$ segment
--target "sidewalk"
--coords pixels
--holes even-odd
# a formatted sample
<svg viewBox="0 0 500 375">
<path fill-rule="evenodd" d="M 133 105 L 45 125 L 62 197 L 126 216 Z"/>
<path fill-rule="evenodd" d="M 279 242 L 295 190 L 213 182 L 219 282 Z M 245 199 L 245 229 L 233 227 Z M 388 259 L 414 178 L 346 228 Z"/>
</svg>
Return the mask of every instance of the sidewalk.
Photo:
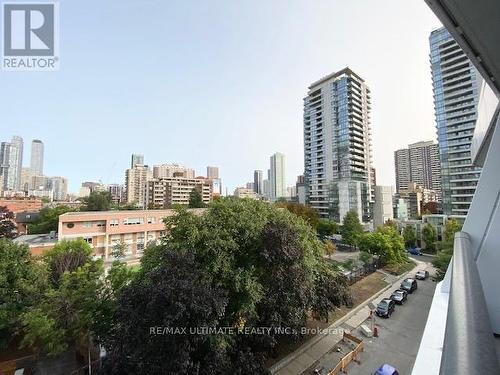
<svg viewBox="0 0 500 375">
<path fill-rule="evenodd" d="M 371 303 L 376 305 L 383 297 L 388 290 L 399 288 L 400 282 L 417 268 L 421 266 L 424 262 L 416 260 L 417 266 L 401 276 L 395 276 L 387 274 L 386 280 L 389 285 L 369 298 L 343 317 L 331 324 L 326 330 L 331 331 L 337 330 L 336 334 L 319 334 L 312 338 L 295 351 L 272 366 L 270 370 L 272 374 L 281 375 L 294 375 L 301 374 L 327 353 L 342 337 L 343 329 L 353 329 L 357 327 L 366 320 L 370 313 L 370 308 L 367 306 Z M 383 271 L 376 271 L 384 273 Z"/>
</svg>

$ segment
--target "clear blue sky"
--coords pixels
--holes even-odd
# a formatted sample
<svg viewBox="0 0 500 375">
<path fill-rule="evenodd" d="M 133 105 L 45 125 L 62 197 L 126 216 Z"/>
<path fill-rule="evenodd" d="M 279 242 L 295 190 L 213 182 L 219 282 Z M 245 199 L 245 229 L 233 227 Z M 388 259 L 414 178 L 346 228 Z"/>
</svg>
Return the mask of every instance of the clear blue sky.
<svg viewBox="0 0 500 375">
<path fill-rule="evenodd" d="M 414 141 L 435 139 L 428 41 L 429 32 L 440 25 L 423 0 L 309 1 L 269 0 L 181 1 L 147 0 L 67 1 L 60 1 L 61 21 L 61 69 L 55 72 L 0 72 L 0 140 L 9 140 L 12 135 L 21 135 L 25 141 L 25 164 L 28 164 L 30 141 L 36 137 L 45 142 L 45 171 L 47 175 L 60 175 L 69 178 L 71 192 L 76 192 L 82 181 L 101 179 L 105 183 L 122 182 L 132 153 L 144 153 L 146 164 L 179 163 L 195 168 L 199 175 L 204 175 L 207 164 L 219 166 L 223 180 L 230 190 L 251 180 L 254 169 L 268 169 L 270 155 L 277 151 L 285 153 L 288 184 L 292 184 L 303 169 L 302 120 L 302 100 L 310 83 L 325 75 L 348 65 L 368 82 L 373 94 L 372 117 L 374 161 L 380 184 L 394 184 L 393 151 Z"/>
</svg>

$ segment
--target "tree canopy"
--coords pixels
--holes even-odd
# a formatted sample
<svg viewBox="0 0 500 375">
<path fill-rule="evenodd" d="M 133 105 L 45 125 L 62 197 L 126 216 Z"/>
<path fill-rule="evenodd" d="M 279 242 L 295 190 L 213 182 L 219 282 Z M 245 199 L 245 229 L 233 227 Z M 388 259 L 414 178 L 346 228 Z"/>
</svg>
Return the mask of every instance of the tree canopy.
<svg viewBox="0 0 500 375">
<path fill-rule="evenodd" d="M 437 233 L 436 229 L 432 224 L 428 223 L 427 223 L 423 226 L 422 231 L 422 239 L 425 243 L 425 247 L 426 251 L 433 252 L 436 250 Z"/>
<path fill-rule="evenodd" d="M 317 229 L 318 235 L 319 235 L 323 237 L 332 235 L 338 232 L 338 226 L 333 220 L 325 219 L 320 219 L 318 225 L 317 224 Z"/>
<path fill-rule="evenodd" d="M 461 230 L 462 226 L 457 220 L 453 219 L 448 219 L 445 225 L 443 235 L 443 240 L 441 246 L 441 250 L 437 252 L 436 258 L 433 260 L 433 264 L 437 271 L 436 274 L 436 280 L 441 280 L 443 279 L 453 254 L 454 238 L 455 233 Z"/>
<path fill-rule="evenodd" d="M 37 220 L 35 223 L 28 225 L 28 234 L 41 234 L 48 233 L 52 231 L 58 231 L 59 216 L 67 212 L 75 211 L 73 209 L 67 206 L 63 205 L 59 205 L 53 208 L 45 207 L 41 209 Z"/>
<path fill-rule="evenodd" d="M 191 190 L 189 197 L 189 208 L 202 208 L 206 206 L 204 202 L 203 201 L 201 190 L 199 188 L 195 188 Z"/>
<path fill-rule="evenodd" d="M 359 220 L 357 213 L 354 211 L 350 211 L 343 217 L 343 223 L 341 229 L 341 233 L 343 242 L 352 246 L 357 246 L 360 238 L 363 233 L 363 227 Z"/>
<path fill-rule="evenodd" d="M 388 264 L 399 264 L 407 261 L 407 256 L 405 250 L 404 242 L 402 237 L 392 225 L 383 225 L 385 226 L 378 227 L 376 231 L 362 235 L 359 240 L 359 245 L 360 251 L 369 253 L 374 255 L 378 255 L 383 263 Z"/>
<path fill-rule="evenodd" d="M 278 201 L 276 204 L 278 207 L 287 209 L 287 210 L 300 217 L 312 227 L 317 228 L 319 221 L 319 216 L 317 211 L 312 207 L 308 205 L 293 202 L 285 201 Z"/>
<path fill-rule="evenodd" d="M 81 211 L 106 211 L 111 209 L 112 199 L 110 191 L 92 191 L 89 196 L 82 199 L 83 204 L 80 208 Z"/>
<path fill-rule="evenodd" d="M 7 346 L 12 338 L 19 333 L 21 315 L 36 305 L 40 295 L 45 289 L 47 285 L 46 280 L 46 274 L 44 269 L 30 254 L 29 249 L 26 245 L 22 245 L 15 243 L 8 239 L 0 238 L 0 348 Z"/>
<path fill-rule="evenodd" d="M 4 237 L 11 238 L 15 237 L 16 233 L 16 227 L 14 223 L 14 214 L 5 206 L 0 206 L 0 238 Z"/>
<path fill-rule="evenodd" d="M 162 244 L 147 248 L 141 262 L 141 269 L 134 282 L 125 288 L 119 302 L 116 329 L 106 347 L 110 356 L 110 362 L 131 367 L 112 368 L 111 373 L 119 373 L 123 368 L 134 370 L 145 364 L 144 358 L 152 356 L 151 365 L 171 361 L 172 370 L 180 374 L 195 370 L 202 364 L 214 369 L 212 373 L 264 373 L 263 360 L 282 334 L 297 339 L 310 311 L 324 319 L 335 306 L 351 302 L 346 280 L 322 259 L 323 245 L 316 237 L 315 231 L 305 222 L 289 212 L 259 201 L 230 198 L 221 198 L 211 204 L 204 215 L 198 216 L 179 208 L 177 215 L 166 219 L 167 233 Z M 141 345 L 125 344 L 123 332 L 161 324 L 238 328 L 273 327 L 266 335 L 218 335 L 207 341 L 207 337 L 196 335 L 192 337 L 153 337 L 144 333 L 139 337 Z M 286 334 L 278 330 L 285 327 L 291 331 Z M 173 339 L 178 341 L 178 346 L 169 345 Z M 220 366 L 211 359 L 218 359 Z"/>
<path fill-rule="evenodd" d="M 408 224 L 407 224 L 403 230 L 402 234 L 404 239 L 406 248 L 411 248 L 415 246 L 416 244 L 416 233 L 415 229 L 412 225 Z"/>
</svg>

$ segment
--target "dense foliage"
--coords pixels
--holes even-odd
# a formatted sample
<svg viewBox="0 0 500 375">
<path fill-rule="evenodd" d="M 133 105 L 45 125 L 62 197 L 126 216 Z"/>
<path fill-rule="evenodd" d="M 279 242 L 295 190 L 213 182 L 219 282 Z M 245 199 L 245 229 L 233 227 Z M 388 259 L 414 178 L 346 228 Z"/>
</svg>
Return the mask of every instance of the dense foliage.
<svg viewBox="0 0 500 375">
<path fill-rule="evenodd" d="M 49 233 L 52 231 L 58 231 L 59 216 L 67 212 L 73 211 L 73 209 L 67 206 L 63 205 L 59 205 L 53 208 L 47 207 L 41 209 L 37 220 L 35 223 L 28 225 L 28 234 L 40 234 Z"/>
<path fill-rule="evenodd" d="M 83 204 L 80 208 L 81 211 L 106 211 L 111 209 L 112 201 L 111 193 L 107 191 L 92 191 L 89 196 L 82 199 Z"/>
<path fill-rule="evenodd" d="M 403 230 L 402 234 L 404 239 L 406 248 L 411 248 L 415 246 L 417 238 L 416 237 L 416 233 L 415 229 L 412 225 L 408 224 L 407 224 Z"/>
<path fill-rule="evenodd" d="M 280 201 L 276 203 L 278 207 L 287 209 L 287 210 L 300 217 L 313 228 L 317 228 L 319 221 L 319 216 L 317 211 L 313 207 L 303 204 L 293 202 L 285 201 Z"/>
<path fill-rule="evenodd" d="M 436 269 L 436 280 L 441 280 L 443 279 L 453 254 L 454 236 L 456 232 L 460 231 L 462 226 L 456 219 L 450 219 L 446 222 L 443 234 L 443 240 L 441 244 L 441 250 L 437 252 L 436 258 L 434 259 L 433 264 Z"/>
<path fill-rule="evenodd" d="M 361 238 L 363 234 L 363 227 L 359 220 L 358 214 L 354 211 L 350 211 L 344 216 L 341 229 L 342 241 L 347 244 L 353 246 L 358 246 Z"/>
<path fill-rule="evenodd" d="M 197 216 L 181 208 L 177 215 L 166 220 L 167 234 L 162 244 L 147 249 L 143 258 L 141 270 L 134 282 L 124 289 L 119 304 L 116 324 L 110 339 L 106 345 L 110 356 L 107 371 L 114 373 L 155 371 L 161 363 L 164 373 L 202 373 L 225 374 L 233 373 L 248 374 L 265 372 L 263 364 L 264 354 L 269 353 L 280 336 L 299 337 L 309 312 L 324 319 L 335 306 L 350 302 L 350 295 L 345 280 L 323 261 L 324 244 L 317 240 L 315 231 L 305 222 L 289 212 L 255 200 L 225 198 L 213 202 L 203 216 Z M 271 329 L 264 334 L 224 335 L 191 335 L 179 337 L 175 335 L 150 335 L 147 328 L 151 326 L 238 327 L 241 331 L 264 326 Z M 125 332 L 137 332 L 139 341 L 128 343 L 129 337 L 123 337 Z"/>
<path fill-rule="evenodd" d="M 379 256 L 380 260 L 385 264 L 398 264 L 406 262 L 408 258 L 405 251 L 404 239 L 392 225 L 385 225 L 378 228 L 373 232 L 362 235 L 359 240 L 359 245 L 360 251 Z"/>
<path fill-rule="evenodd" d="M 31 309 L 38 301 L 39 296 L 44 290 L 47 284 L 43 267 L 30 256 L 29 247 L 17 244 L 7 239 L 0 238 L 0 348 L 7 346 L 12 338 L 18 333 L 21 323 L 20 318 L 23 313 Z"/>
<path fill-rule="evenodd" d="M 4 237 L 11 238 L 15 237 L 16 233 L 16 227 L 14 223 L 14 214 L 5 206 L 0 206 L 0 238 Z"/>
<path fill-rule="evenodd" d="M 334 221 L 326 219 L 320 219 L 317 228 L 318 235 L 323 236 L 321 237 L 330 236 L 337 233 L 338 231 L 338 227 L 336 223 Z"/>
<path fill-rule="evenodd" d="M 197 188 L 191 190 L 189 197 L 189 208 L 202 208 L 206 206 L 203 200 L 201 189 Z"/>
<path fill-rule="evenodd" d="M 422 231 L 422 239 L 425 244 L 425 250 L 428 252 L 435 252 L 436 249 L 437 233 L 436 229 L 432 224 L 428 223 L 423 226 Z"/>
</svg>

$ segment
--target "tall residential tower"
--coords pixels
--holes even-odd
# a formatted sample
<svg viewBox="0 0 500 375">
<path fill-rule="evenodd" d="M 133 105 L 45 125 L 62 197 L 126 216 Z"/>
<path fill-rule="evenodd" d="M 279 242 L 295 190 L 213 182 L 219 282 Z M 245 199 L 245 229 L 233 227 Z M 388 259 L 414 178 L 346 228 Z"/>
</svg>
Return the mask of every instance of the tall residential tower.
<svg viewBox="0 0 500 375">
<path fill-rule="evenodd" d="M 480 168 L 473 166 L 470 151 L 472 137 L 474 132 L 477 115 L 478 92 L 476 78 L 478 74 L 476 69 L 461 48 L 445 28 L 441 28 L 430 33 L 430 55 L 434 97 L 435 114 L 438 137 L 441 171 L 442 205 L 444 214 L 464 220 L 468 212 L 480 175 Z"/>
<path fill-rule="evenodd" d="M 32 176 L 42 176 L 43 174 L 44 151 L 44 143 L 40 140 L 36 139 L 32 141 L 31 150 L 31 160 L 30 167 Z"/>
<path fill-rule="evenodd" d="M 370 205 L 371 197 L 370 180 L 371 158 L 370 111 L 370 91 L 364 80 L 347 67 L 338 72 L 329 75 L 313 83 L 309 88 L 308 95 L 304 100 L 304 147 L 306 198 L 308 204 L 317 209 L 321 217 L 327 217 L 340 223 L 347 212 L 355 211 L 362 222 L 367 222 L 371 220 Z"/>
<path fill-rule="evenodd" d="M 285 163 L 285 155 L 281 153 L 274 153 L 270 158 L 270 173 L 269 177 L 270 191 L 270 196 L 272 202 L 282 197 L 285 197 L 286 193 Z"/>
</svg>

